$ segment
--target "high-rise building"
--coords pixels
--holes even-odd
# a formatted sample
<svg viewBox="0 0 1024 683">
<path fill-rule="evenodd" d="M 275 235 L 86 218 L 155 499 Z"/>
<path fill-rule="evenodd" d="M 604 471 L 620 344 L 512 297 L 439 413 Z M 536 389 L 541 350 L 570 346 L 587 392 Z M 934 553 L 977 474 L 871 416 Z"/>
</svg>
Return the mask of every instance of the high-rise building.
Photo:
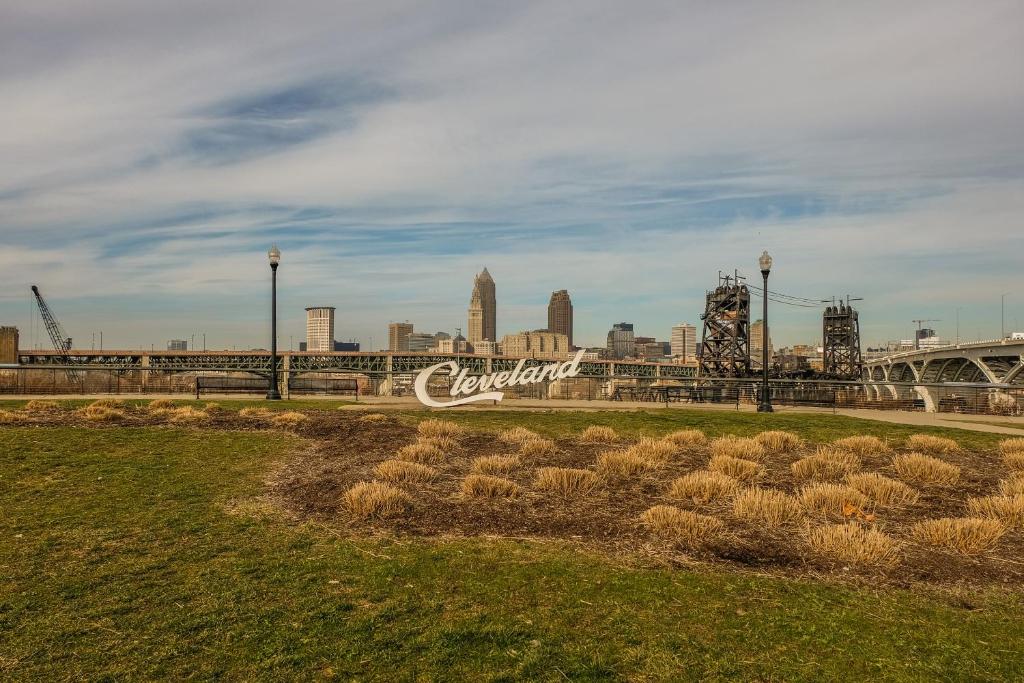
<svg viewBox="0 0 1024 683">
<path fill-rule="evenodd" d="M 607 346 L 610 356 L 615 359 L 621 359 L 634 356 L 635 350 L 633 324 L 624 322 L 620 322 L 613 325 L 607 336 Z"/>
<path fill-rule="evenodd" d="M 9 364 L 14 364 L 18 363 L 19 347 L 19 332 L 17 327 L 11 326 L 2 326 L 0 329 L 0 363 Z"/>
<path fill-rule="evenodd" d="M 187 340 L 181 340 L 176 339 L 172 340 L 169 340 L 167 346 L 167 351 L 187 351 L 188 344 Z"/>
<path fill-rule="evenodd" d="M 311 352 L 332 352 L 334 348 L 334 307 L 309 307 L 305 309 L 307 313 L 307 350 Z"/>
<path fill-rule="evenodd" d="M 759 319 L 751 324 L 749 330 L 749 344 L 752 367 L 762 369 L 763 351 L 763 345 L 764 325 L 763 320 Z M 769 365 L 771 365 L 773 352 L 772 343 L 769 329 L 768 348 Z"/>
<path fill-rule="evenodd" d="M 389 345 L 388 347 L 390 351 L 409 351 L 409 337 L 413 334 L 414 328 L 413 323 L 405 322 L 393 322 L 389 324 Z"/>
<path fill-rule="evenodd" d="M 684 322 L 671 327 L 671 353 L 672 357 L 679 358 L 687 361 L 696 359 L 696 327 L 689 323 Z"/>
<path fill-rule="evenodd" d="M 481 341 L 496 341 L 496 293 L 494 281 L 485 266 L 482 272 L 475 277 L 468 314 L 468 341 L 472 344 Z"/>
<path fill-rule="evenodd" d="M 570 350 L 573 344 L 573 308 L 569 293 L 565 289 L 552 292 L 548 308 L 548 324 L 547 329 L 553 332 L 566 335 Z"/>
<path fill-rule="evenodd" d="M 406 350 L 413 352 L 422 351 L 426 351 L 434 346 L 434 335 L 429 333 L 416 333 L 414 332 L 407 335 L 407 346 Z"/>
<path fill-rule="evenodd" d="M 503 355 L 513 357 L 568 357 L 571 348 L 568 342 L 568 337 L 564 334 L 546 330 L 536 330 L 532 331 L 524 331 L 517 334 L 504 336 L 501 343 L 501 351 Z"/>
</svg>

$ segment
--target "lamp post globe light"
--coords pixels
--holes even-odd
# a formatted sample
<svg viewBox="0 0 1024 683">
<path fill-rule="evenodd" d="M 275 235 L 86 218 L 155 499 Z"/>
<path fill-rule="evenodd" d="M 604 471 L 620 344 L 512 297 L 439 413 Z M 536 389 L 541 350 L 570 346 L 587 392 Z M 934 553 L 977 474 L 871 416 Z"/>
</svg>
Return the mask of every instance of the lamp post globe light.
<svg viewBox="0 0 1024 683">
<path fill-rule="evenodd" d="M 277 359 L 276 307 L 276 275 L 278 266 L 280 262 L 281 253 L 275 243 L 268 252 L 268 257 L 272 274 L 272 293 L 271 312 L 272 322 L 271 349 L 271 376 L 269 389 L 266 398 L 269 400 L 279 400 L 282 398 L 278 390 Z"/>
<path fill-rule="evenodd" d="M 762 382 L 761 401 L 758 407 L 758 412 L 773 412 L 769 394 L 768 375 L 769 371 L 768 366 L 769 359 L 768 346 L 769 333 L 768 328 L 768 279 L 772 263 L 772 258 L 765 249 L 759 259 L 759 265 L 763 278 L 763 306 L 762 329 Z"/>
</svg>

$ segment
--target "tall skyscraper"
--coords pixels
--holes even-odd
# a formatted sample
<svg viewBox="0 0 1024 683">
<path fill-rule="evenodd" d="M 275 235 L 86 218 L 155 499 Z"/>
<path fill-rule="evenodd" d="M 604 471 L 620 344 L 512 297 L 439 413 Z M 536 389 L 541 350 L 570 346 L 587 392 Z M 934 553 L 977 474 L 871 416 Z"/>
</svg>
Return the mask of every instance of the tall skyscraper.
<svg viewBox="0 0 1024 683">
<path fill-rule="evenodd" d="M 621 359 L 634 356 L 635 352 L 635 345 L 633 324 L 624 322 L 620 322 L 613 325 L 607 336 L 607 347 L 611 356 L 617 359 Z"/>
<path fill-rule="evenodd" d="M 389 324 L 389 345 L 388 347 L 390 351 L 410 351 L 409 340 L 410 336 L 413 334 L 414 328 L 413 323 L 405 322 L 393 322 Z"/>
<path fill-rule="evenodd" d="M 332 352 L 334 348 L 334 307 L 307 307 L 307 350 L 311 352 Z"/>
<path fill-rule="evenodd" d="M 694 325 L 684 322 L 672 327 L 671 332 L 671 356 L 687 360 L 691 360 L 696 358 L 696 329 Z"/>
<path fill-rule="evenodd" d="M 749 344 L 752 367 L 762 369 L 764 322 L 759 319 L 751 324 L 749 330 Z M 768 346 L 769 365 L 771 365 L 773 352 L 772 343 L 769 329 Z"/>
<path fill-rule="evenodd" d="M 471 344 L 481 341 L 496 341 L 496 293 L 494 281 L 485 266 L 482 272 L 475 277 L 468 314 L 468 340 Z"/>
<path fill-rule="evenodd" d="M 563 289 L 552 293 L 548 308 L 548 328 L 551 332 L 566 335 L 570 350 L 573 344 L 573 308 L 568 291 Z"/>
</svg>

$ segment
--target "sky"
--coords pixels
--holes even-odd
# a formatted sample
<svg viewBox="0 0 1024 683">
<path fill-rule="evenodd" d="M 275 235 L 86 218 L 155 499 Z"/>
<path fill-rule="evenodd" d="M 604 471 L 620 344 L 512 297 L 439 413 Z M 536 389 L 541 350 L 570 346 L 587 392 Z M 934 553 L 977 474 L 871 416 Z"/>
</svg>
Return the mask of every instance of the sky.
<svg viewBox="0 0 1024 683">
<path fill-rule="evenodd" d="M 809 299 L 857 296 L 864 346 L 910 337 L 917 318 L 947 339 L 991 339 L 1024 325 L 1024 2 L 615 2 L 564 0 L 556 2 L 140 2 L 97 0 L 88 3 L 5 0 L 0 8 L 0 323 L 19 326 L 24 348 L 48 343 L 28 287 L 36 283 L 78 347 L 139 348 L 206 335 L 208 348 L 269 347 L 269 245 L 279 244 L 279 336 L 284 349 L 305 339 L 305 306 L 336 306 L 336 338 L 385 347 L 388 321 L 411 320 L 419 331 L 464 329 L 474 274 L 486 266 L 496 280 L 498 335 L 544 326 L 551 291 L 568 288 L 575 305 L 576 344 L 601 345 L 612 322 L 633 321 L 638 334 L 667 340 L 673 323 L 700 323 L 705 293 L 723 271 L 760 279 L 756 260 L 764 249 L 774 257 L 770 290 Z M 774 344 L 812 343 L 820 338 L 821 309 L 770 304 Z"/>
</svg>

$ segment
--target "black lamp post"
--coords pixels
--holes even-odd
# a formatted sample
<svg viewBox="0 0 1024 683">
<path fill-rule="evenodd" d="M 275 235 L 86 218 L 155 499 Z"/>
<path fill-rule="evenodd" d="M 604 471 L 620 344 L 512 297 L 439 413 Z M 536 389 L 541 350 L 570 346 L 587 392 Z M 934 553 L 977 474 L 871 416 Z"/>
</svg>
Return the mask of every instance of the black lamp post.
<svg viewBox="0 0 1024 683">
<path fill-rule="evenodd" d="M 278 390 L 277 359 L 276 304 L 276 273 L 280 261 L 281 253 L 275 243 L 268 252 L 268 256 L 272 273 L 272 310 L 271 369 L 271 377 L 269 390 L 266 397 L 269 400 L 281 400 L 281 396 Z"/>
<path fill-rule="evenodd" d="M 759 258 L 759 264 L 763 279 L 763 307 L 762 330 L 762 364 L 763 376 L 761 401 L 758 407 L 758 412 L 774 412 L 770 400 L 768 379 L 769 369 L 769 361 L 768 342 L 769 338 L 768 325 L 768 279 L 772 263 L 772 259 L 766 250 Z"/>
</svg>

